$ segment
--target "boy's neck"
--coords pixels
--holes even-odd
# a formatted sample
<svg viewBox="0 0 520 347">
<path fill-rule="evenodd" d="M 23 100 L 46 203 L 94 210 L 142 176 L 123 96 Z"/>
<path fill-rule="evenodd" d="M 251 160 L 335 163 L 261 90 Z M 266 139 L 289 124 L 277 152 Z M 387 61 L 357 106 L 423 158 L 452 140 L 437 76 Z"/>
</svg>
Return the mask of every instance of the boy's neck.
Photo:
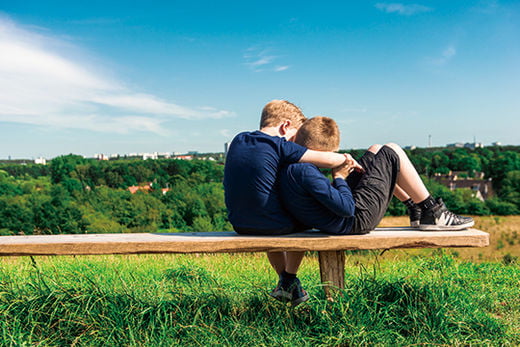
<svg viewBox="0 0 520 347">
<path fill-rule="evenodd" d="M 285 136 L 280 133 L 280 127 L 274 126 L 270 127 L 264 127 L 259 130 L 259 131 L 268 135 L 273 136 L 283 137 Z"/>
</svg>

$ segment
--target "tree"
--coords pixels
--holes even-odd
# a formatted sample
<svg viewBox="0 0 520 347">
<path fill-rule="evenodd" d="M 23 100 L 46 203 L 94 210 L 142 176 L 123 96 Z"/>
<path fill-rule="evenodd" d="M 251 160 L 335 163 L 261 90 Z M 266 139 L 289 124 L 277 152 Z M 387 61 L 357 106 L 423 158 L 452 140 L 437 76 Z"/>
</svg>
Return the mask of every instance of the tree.
<svg viewBox="0 0 520 347">
<path fill-rule="evenodd" d="M 506 173 L 505 177 L 502 182 L 501 193 L 502 198 L 506 201 L 516 205 L 520 210 L 520 170 L 514 170 Z"/>
<path fill-rule="evenodd" d="M 69 178 L 71 173 L 77 165 L 81 164 L 85 162 L 84 158 L 78 155 L 68 154 L 70 155 L 60 156 L 55 158 L 51 160 L 50 166 L 51 170 L 51 179 L 53 183 L 61 183 L 64 179 Z"/>
</svg>

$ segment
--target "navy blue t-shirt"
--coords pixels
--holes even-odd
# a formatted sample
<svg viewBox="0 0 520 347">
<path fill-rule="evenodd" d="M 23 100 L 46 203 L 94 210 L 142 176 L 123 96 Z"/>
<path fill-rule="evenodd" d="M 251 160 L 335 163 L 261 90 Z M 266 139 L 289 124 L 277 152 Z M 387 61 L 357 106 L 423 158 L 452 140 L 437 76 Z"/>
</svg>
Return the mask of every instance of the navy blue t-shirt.
<svg viewBox="0 0 520 347">
<path fill-rule="evenodd" d="M 234 227 L 263 230 L 283 229 L 294 225 L 290 216 L 283 208 L 279 197 L 278 172 L 282 166 L 298 162 L 307 149 L 281 137 L 268 135 L 259 131 L 239 133 L 233 140 L 229 148 L 226 159 L 224 178 L 225 200 L 229 215 L 229 220 Z"/>
<path fill-rule="evenodd" d="M 316 228 L 323 232 L 334 234 L 348 234 L 352 227 L 354 221 L 355 203 L 351 190 L 345 180 L 338 178 L 331 184 L 328 178 L 323 175 L 315 165 L 306 163 L 296 163 L 283 168 L 280 173 L 280 189 L 282 201 L 285 207 L 291 214 L 295 218 L 301 223 L 308 227 Z"/>
</svg>

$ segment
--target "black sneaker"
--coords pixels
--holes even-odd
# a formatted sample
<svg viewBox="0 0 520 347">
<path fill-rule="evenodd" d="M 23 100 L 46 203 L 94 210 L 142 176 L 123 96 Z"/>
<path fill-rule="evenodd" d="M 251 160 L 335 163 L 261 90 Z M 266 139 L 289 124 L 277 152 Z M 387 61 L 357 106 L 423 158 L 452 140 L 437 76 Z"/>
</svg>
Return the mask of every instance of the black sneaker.
<svg viewBox="0 0 520 347">
<path fill-rule="evenodd" d="M 288 302 L 292 300 L 292 293 L 284 289 L 282 285 L 282 281 L 280 280 L 277 285 L 277 286 L 269 295 L 275 299 L 280 301 L 283 302 Z"/>
<path fill-rule="evenodd" d="M 309 297 L 308 293 L 302 288 L 300 281 L 297 277 L 296 279 L 292 284 L 289 289 L 292 296 L 291 303 L 292 306 L 296 306 L 303 302 L 308 301 Z"/>
<path fill-rule="evenodd" d="M 436 205 L 431 208 L 422 211 L 420 220 L 419 229 L 426 231 L 456 231 L 472 227 L 474 223 L 473 219 L 469 217 L 458 216 L 448 210 L 440 197 L 436 201 Z"/>
<path fill-rule="evenodd" d="M 309 297 L 306 291 L 302 287 L 299 279 L 297 277 L 288 287 L 284 287 L 281 281 L 279 281 L 277 286 L 269 295 L 279 301 L 284 302 L 291 302 L 291 306 L 296 306 L 303 302 L 308 301 Z"/>
<path fill-rule="evenodd" d="M 421 209 L 418 205 L 414 204 L 413 206 L 409 207 L 408 208 L 408 214 L 410 218 L 410 226 L 413 228 L 419 228 L 421 218 L 421 214 L 422 210 Z"/>
</svg>

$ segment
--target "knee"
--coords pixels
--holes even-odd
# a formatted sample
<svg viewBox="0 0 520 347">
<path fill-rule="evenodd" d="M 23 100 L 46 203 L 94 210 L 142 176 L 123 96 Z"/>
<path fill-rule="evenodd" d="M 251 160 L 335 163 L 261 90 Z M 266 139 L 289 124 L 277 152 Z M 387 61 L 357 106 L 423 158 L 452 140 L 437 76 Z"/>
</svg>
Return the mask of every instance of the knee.
<svg viewBox="0 0 520 347">
<path fill-rule="evenodd" d="M 393 149 L 393 150 L 397 152 L 402 151 L 401 145 L 400 147 L 398 144 L 394 143 L 388 143 L 384 145 Z"/>
<path fill-rule="evenodd" d="M 375 144 L 371 146 L 368 148 L 368 152 L 369 151 L 375 154 L 382 148 L 382 145 L 378 144 Z"/>
</svg>

